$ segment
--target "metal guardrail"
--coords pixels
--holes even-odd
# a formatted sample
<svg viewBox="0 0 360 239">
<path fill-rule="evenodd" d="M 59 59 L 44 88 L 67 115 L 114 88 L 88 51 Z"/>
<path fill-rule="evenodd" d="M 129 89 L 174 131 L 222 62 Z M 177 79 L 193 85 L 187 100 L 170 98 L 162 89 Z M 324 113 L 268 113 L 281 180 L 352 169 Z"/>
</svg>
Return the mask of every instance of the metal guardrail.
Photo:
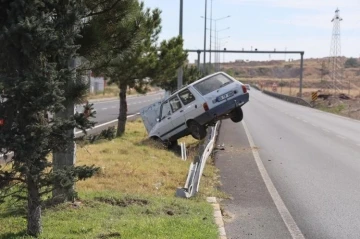
<svg viewBox="0 0 360 239">
<path fill-rule="evenodd" d="M 208 133 L 203 144 L 199 147 L 199 153 L 194 159 L 190 166 L 189 171 L 186 182 L 184 188 L 178 188 L 176 191 L 176 197 L 189 198 L 195 196 L 199 190 L 201 178 L 207 161 L 213 151 L 216 139 L 220 125 L 220 121 L 214 126 L 208 128 Z"/>
<path fill-rule="evenodd" d="M 293 103 L 301 105 L 308 107 L 312 107 L 312 105 L 308 102 L 301 98 L 297 97 L 290 96 L 277 93 L 268 91 L 267 90 L 263 90 L 263 93 L 280 99 Z"/>
</svg>

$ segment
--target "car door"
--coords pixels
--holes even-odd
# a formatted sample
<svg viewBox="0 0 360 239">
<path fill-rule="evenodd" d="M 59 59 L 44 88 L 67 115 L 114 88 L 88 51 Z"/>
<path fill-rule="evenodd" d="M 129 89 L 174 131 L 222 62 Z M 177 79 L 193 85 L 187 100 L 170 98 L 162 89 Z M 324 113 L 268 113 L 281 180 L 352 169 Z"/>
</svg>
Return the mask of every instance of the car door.
<svg viewBox="0 0 360 239">
<path fill-rule="evenodd" d="M 170 136 L 170 134 L 173 128 L 172 119 L 171 120 L 172 113 L 170 105 L 168 100 L 161 105 L 161 110 L 156 132 L 159 137 L 163 140 L 167 140 Z"/>
<path fill-rule="evenodd" d="M 171 136 L 177 135 L 181 135 L 182 132 L 186 130 L 186 128 L 187 128 L 185 119 L 183 106 L 177 94 L 175 96 L 169 99 L 170 106 L 172 110 L 172 114 L 171 118 L 173 126 L 173 132 L 171 132 Z"/>
<path fill-rule="evenodd" d="M 184 110 L 185 122 L 189 119 L 194 119 L 206 112 L 205 111 L 202 105 L 205 102 L 201 101 L 201 97 L 197 96 L 195 92 L 192 92 L 190 88 L 187 88 L 178 94 L 180 99 L 184 106 Z"/>
</svg>

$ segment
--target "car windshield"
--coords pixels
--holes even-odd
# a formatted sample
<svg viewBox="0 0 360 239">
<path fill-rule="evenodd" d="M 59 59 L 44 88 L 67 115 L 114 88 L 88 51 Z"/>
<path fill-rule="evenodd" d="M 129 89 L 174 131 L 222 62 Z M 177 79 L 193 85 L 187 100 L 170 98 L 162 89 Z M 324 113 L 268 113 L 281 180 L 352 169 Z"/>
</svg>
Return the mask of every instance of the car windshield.
<svg viewBox="0 0 360 239">
<path fill-rule="evenodd" d="M 224 86 L 233 82 L 231 79 L 222 74 L 217 74 L 194 85 L 195 88 L 203 95 L 205 95 L 218 89 Z"/>
</svg>

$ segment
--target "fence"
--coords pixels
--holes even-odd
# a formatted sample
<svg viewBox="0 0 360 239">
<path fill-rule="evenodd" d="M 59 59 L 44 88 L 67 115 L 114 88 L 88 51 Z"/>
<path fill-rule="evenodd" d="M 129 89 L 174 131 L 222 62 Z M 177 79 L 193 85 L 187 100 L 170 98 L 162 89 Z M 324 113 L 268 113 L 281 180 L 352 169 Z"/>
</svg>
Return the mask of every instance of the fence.
<svg viewBox="0 0 360 239">
<path fill-rule="evenodd" d="M 207 161 L 213 151 L 216 140 L 216 136 L 217 136 L 220 125 L 220 121 L 213 127 L 209 127 L 207 136 L 204 142 L 199 149 L 199 153 L 194 159 L 190 166 L 189 171 L 186 182 L 184 188 L 178 188 L 176 192 L 176 197 L 188 198 L 193 197 L 199 190 L 200 183 L 203 172 Z"/>
</svg>

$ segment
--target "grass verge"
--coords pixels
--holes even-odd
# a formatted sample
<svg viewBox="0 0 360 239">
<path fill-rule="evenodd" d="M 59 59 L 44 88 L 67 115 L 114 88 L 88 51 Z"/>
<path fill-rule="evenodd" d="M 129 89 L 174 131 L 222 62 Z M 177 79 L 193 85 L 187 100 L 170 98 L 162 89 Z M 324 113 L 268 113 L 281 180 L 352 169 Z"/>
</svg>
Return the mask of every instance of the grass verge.
<svg viewBox="0 0 360 239">
<path fill-rule="evenodd" d="M 77 164 L 97 165 L 102 169 L 94 178 L 77 183 L 80 201 L 73 204 L 65 204 L 55 207 L 45 209 L 43 215 L 43 232 L 40 238 L 181 238 L 218 238 L 217 228 L 213 220 L 212 206 L 205 202 L 204 197 L 221 195 L 216 188 L 218 184 L 216 169 L 210 160 L 205 170 L 201 183 L 201 191 L 196 198 L 189 200 L 175 198 L 174 195 L 177 187 L 181 187 L 185 182 L 190 162 L 197 150 L 197 142 L 188 137 L 181 140 L 187 144 L 189 153 L 189 160 L 185 162 L 181 160 L 178 154 L 163 149 L 158 145 L 146 139 L 145 129 L 141 121 L 127 123 L 127 133 L 122 137 L 109 142 L 100 142 L 77 149 Z M 22 203 L 12 204 L 8 202 L 0 205 L 0 239 L 25 238 L 26 221 Z"/>
</svg>

